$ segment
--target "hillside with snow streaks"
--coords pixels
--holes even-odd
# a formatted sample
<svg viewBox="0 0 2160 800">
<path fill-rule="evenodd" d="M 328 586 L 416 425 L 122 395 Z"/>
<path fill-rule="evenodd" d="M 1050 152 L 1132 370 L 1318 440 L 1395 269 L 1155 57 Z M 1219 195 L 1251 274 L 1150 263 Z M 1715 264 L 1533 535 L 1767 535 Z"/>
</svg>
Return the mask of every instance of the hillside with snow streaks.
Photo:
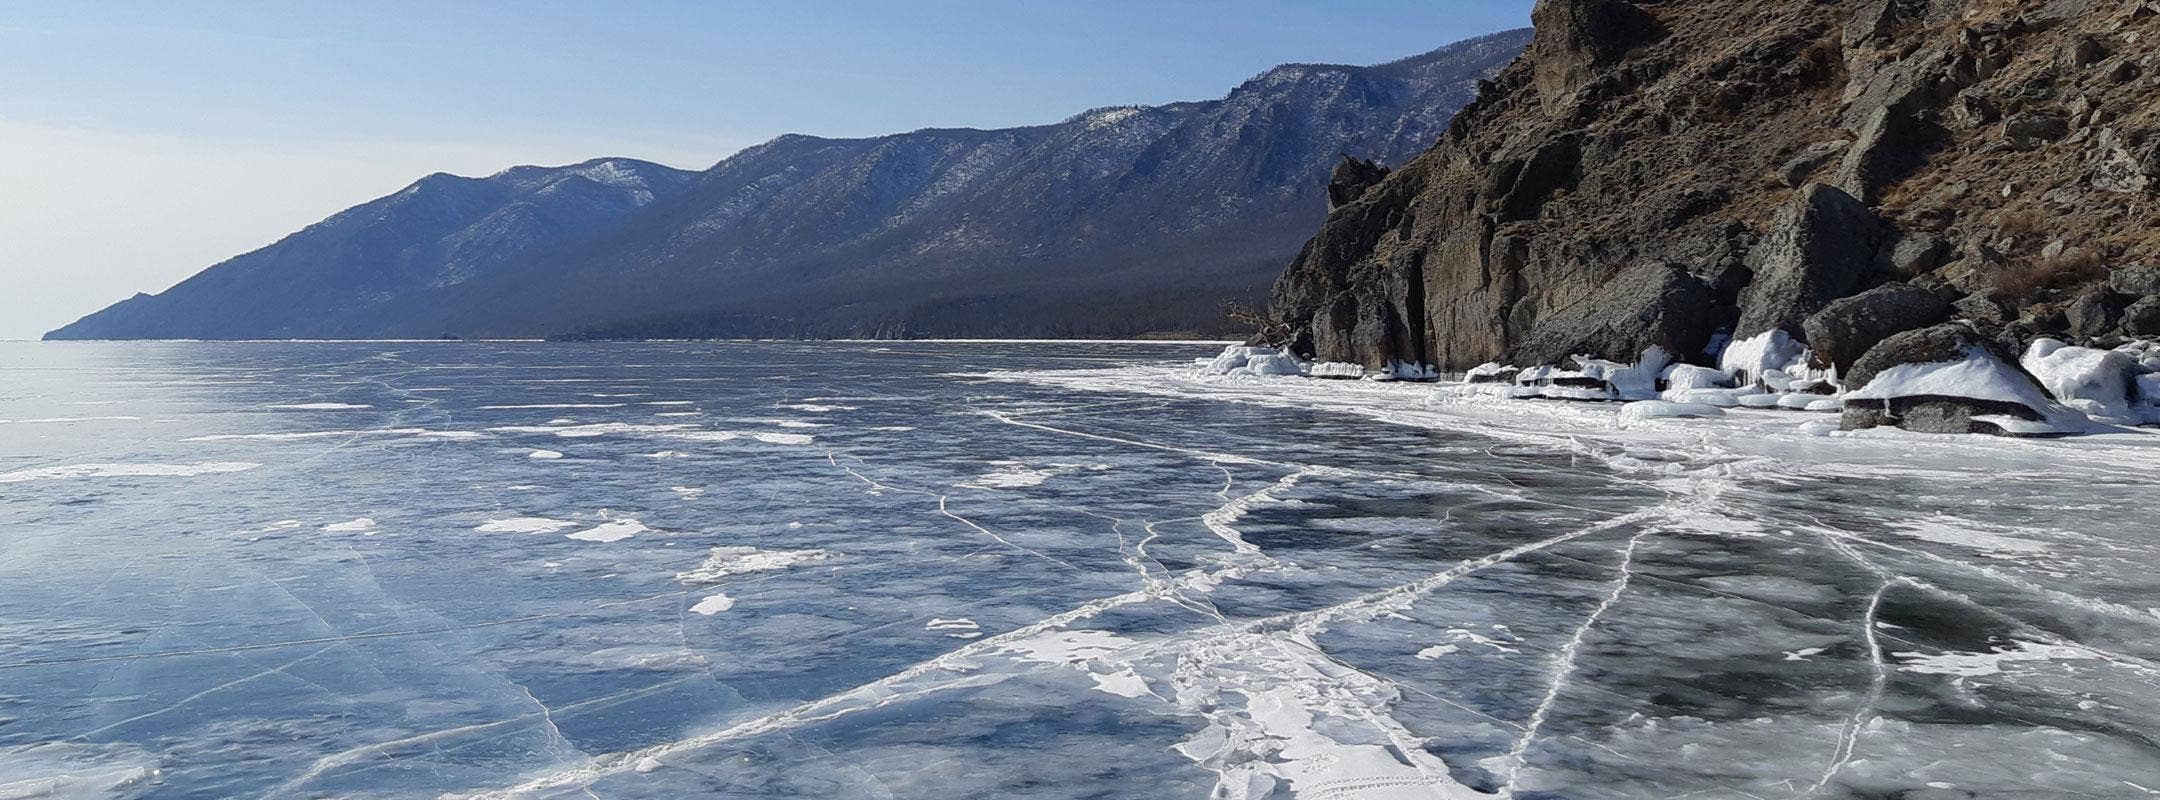
<svg viewBox="0 0 2160 800">
<path fill-rule="evenodd" d="M 1324 214 L 1328 168 L 1344 154 L 1398 164 L 1430 146 L 1483 79 L 1514 58 L 1530 35 L 1524 29 L 1486 36 L 1376 67 L 1296 64 L 1273 68 L 1212 101 L 1092 109 L 1055 124 L 995 130 L 930 129 L 859 140 L 786 135 L 741 152 L 696 175 L 614 158 L 556 170 L 522 167 L 482 180 L 433 175 L 402 192 L 342 213 L 266 249 L 221 264 L 161 295 L 136 297 L 52 333 L 49 338 L 235 338 L 917 336 L 1127 336 L 1148 333 L 1227 333 L 1224 302 L 1259 303 L 1269 282 Z"/>
</svg>

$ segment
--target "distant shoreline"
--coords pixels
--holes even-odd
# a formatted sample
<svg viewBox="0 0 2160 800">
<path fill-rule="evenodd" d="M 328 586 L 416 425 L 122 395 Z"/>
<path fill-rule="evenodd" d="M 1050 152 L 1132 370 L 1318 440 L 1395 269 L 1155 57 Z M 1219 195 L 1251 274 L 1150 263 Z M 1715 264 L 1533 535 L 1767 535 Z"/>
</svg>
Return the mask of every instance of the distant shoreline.
<svg viewBox="0 0 2160 800">
<path fill-rule="evenodd" d="M 668 343 L 857 343 L 897 344 L 902 343 L 990 344 L 1053 343 L 1240 345 L 1244 340 L 1220 339 L 1101 339 L 1079 338 L 920 338 L 898 339 L 860 338 L 806 339 L 740 338 L 690 339 L 609 339 L 561 340 L 538 338 L 468 339 L 429 339 L 63 339 L 57 340 L 23 339 L 0 340 L 7 343 L 57 344 L 144 343 L 282 344 L 323 343 L 467 344 L 472 343 L 611 344 Z"/>
</svg>

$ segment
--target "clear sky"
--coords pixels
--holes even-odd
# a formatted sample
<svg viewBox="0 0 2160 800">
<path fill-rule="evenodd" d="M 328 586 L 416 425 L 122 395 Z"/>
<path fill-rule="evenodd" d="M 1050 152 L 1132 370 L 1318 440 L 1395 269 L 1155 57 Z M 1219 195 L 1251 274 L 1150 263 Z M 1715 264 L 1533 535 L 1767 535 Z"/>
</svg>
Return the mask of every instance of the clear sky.
<svg viewBox="0 0 2160 800">
<path fill-rule="evenodd" d="M 137 291 L 158 291 L 200 269 L 438 170 L 480 176 L 520 163 L 558 164 L 615 154 L 697 169 L 784 132 L 856 137 L 936 126 L 996 127 L 1051 122 L 1095 106 L 1215 98 L 1245 78 L 1283 61 L 1374 63 L 1430 50 L 1465 37 L 1526 25 L 1532 0 L 967 1 L 599 2 L 408 0 L 240 2 L 0 0 L 0 295 L 0 338 L 30 338 Z"/>
</svg>

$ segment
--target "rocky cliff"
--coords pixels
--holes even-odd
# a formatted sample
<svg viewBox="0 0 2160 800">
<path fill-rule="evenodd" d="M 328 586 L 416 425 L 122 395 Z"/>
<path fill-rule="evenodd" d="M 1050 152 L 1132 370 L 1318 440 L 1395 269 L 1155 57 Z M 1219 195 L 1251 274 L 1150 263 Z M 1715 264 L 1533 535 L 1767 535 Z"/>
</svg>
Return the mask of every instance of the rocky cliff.
<svg viewBox="0 0 2160 800">
<path fill-rule="evenodd" d="M 326 246 L 283 244 L 218 267 L 162 296 L 134 299 L 53 334 L 70 338 L 199 337 L 601 336 L 606 337 L 807 336 L 1120 336 L 1169 331 L 1225 331 L 1224 301 L 1255 302 L 1326 209 L 1312 188 L 1344 152 L 1399 164 L 1427 148 L 1484 79 L 1519 54 L 1530 33 L 1513 30 L 1374 67 L 1294 63 L 1270 69 L 1212 101 L 1095 109 L 1054 124 L 997 130 L 935 129 L 858 140 L 791 135 L 745 150 L 626 215 L 603 217 L 576 236 L 473 238 L 508 242 L 485 267 L 446 267 L 405 252 L 434 253 L 437 241 L 469 221 L 461 211 L 405 236 L 379 225 L 343 248 L 344 216 L 367 216 L 396 197 L 374 202 L 294 237 Z"/>
<path fill-rule="evenodd" d="M 1485 362 L 1550 365 L 1575 354 L 1630 362 L 1654 345 L 1690 362 L 1713 363 L 1717 343 L 1780 329 L 1812 345 L 1817 366 L 1847 368 L 1881 338 L 1954 319 L 2014 347 L 2042 333 L 2089 338 L 2160 334 L 2160 128 L 2160 4 L 2147 0 L 1836 0 L 1771 4 L 1749 0 L 1543 0 L 1534 11 L 1535 35 L 1525 55 L 1487 82 L 1430 151 L 1349 197 L 1331 185 L 1339 204 L 1273 287 L 1274 336 L 1306 357 L 1375 367 L 1414 362 L 1457 371 Z"/>
</svg>

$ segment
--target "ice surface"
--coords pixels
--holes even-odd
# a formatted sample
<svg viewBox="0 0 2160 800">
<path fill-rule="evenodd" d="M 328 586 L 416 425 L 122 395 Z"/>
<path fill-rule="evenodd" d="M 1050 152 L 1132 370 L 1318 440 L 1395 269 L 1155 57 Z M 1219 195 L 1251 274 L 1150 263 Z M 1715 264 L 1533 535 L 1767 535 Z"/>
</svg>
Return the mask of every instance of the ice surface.
<svg viewBox="0 0 2160 800">
<path fill-rule="evenodd" d="M 119 477 L 184 477 L 247 471 L 262 466 L 253 462 L 201 462 L 189 464 L 163 464 L 147 463 L 125 464 L 103 464 L 97 463 L 64 465 L 24 469 L 0 473 L 0 483 Z"/>
<path fill-rule="evenodd" d="M 90 777 L 59 790 L 118 797 L 934 798 L 1269 797 L 1773 798 L 2124 797 L 2159 785 L 2160 549 L 2138 504 L 2160 469 L 2160 437 L 2123 429 L 2075 440 L 2014 440 L 1882 430 L 1824 436 L 1828 415 L 1735 408 L 1716 418 L 1631 419 L 1622 403 L 1513 402 L 1461 385 L 1204 374 L 1194 364 L 1221 344 L 775 343 L 392 343 L 0 345 L 0 365 L 19 378 L 0 418 L 55 418 L 76 396 L 121 401 L 158 425 L 0 426 L 0 475 L 78 465 L 261 464 L 225 475 L 12 481 L 1 494 L 0 782 Z M 597 394 L 695 398 L 708 417 L 654 420 L 655 408 L 497 408 L 588 402 Z M 265 412 L 299 397 L 352 402 L 328 436 L 318 414 Z M 776 407 L 820 405 L 824 428 L 778 426 Z M 1762 392 L 1710 386 L 1683 390 L 1716 408 Z M 576 458 L 532 462 L 531 449 L 567 450 Z M 753 431 L 816 436 L 761 442 Z M 328 532 L 367 519 L 380 531 Z"/>
</svg>

